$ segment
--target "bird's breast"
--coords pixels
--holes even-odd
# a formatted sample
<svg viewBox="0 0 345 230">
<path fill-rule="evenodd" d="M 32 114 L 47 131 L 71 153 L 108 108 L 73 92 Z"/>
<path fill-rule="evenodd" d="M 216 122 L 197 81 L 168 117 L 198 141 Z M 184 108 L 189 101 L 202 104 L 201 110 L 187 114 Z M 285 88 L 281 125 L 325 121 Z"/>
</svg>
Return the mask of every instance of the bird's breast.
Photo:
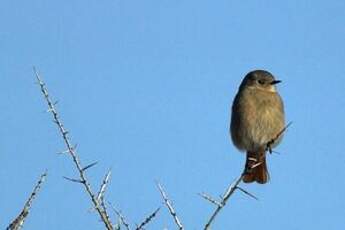
<svg viewBox="0 0 345 230">
<path fill-rule="evenodd" d="M 250 91 L 246 92 L 243 92 L 237 96 L 237 99 L 235 99 L 233 107 L 232 122 L 236 122 L 238 124 L 231 124 L 233 133 L 239 146 L 246 150 L 251 150 L 253 151 L 263 147 L 270 141 L 277 136 L 284 126 L 284 116 L 283 105 L 279 94 L 270 92 L 256 91 Z M 279 143 L 278 139 L 275 144 Z"/>
</svg>

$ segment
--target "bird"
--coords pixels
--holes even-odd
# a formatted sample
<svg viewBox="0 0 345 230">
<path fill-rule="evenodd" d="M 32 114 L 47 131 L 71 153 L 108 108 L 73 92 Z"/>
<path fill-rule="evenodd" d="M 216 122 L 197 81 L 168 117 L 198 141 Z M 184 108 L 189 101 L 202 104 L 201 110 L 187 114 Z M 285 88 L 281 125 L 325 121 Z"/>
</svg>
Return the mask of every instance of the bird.
<svg viewBox="0 0 345 230">
<path fill-rule="evenodd" d="M 263 185 L 269 181 L 269 175 L 266 162 L 266 152 L 277 146 L 281 142 L 285 123 L 284 107 L 282 99 L 278 92 L 276 85 L 282 81 L 277 79 L 269 72 L 265 70 L 254 70 L 246 74 L 241 83 L 232 104 L 232 108 L 230 126 L 230 134 L 233 144 L 241 151 L 246 152 L 246 162 L 242 177 L 243 182 L 248 183 L 256 182 Z"/>
</svg>

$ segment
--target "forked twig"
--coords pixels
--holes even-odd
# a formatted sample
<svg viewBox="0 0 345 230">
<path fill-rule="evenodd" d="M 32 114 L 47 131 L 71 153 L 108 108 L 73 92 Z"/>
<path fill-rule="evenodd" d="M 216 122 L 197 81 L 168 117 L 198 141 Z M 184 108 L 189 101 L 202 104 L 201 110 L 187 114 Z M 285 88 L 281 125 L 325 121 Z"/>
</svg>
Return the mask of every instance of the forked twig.
<svg viewBox="0 0 345 230">
<path fill-rule="evenodd" d="M 227 189 L 223 196 L 221 197 L 221 201 L 219 202 L 212 202 L 211 200 L 212 203 L 217 205 L 216 209 L 215 210 L 207 222 L 204 228 L 205 230 L 209 230 L 211 225 L 216 217 L 217 215 L 226 204 L 231 195 L 233 194 L 238 187 L 239 183 L 241 182 L 243 178 L 243 173 L 239 178 L 234 181 Z M 210 199 L 206 199 L 209 201 L 210 201 Z M 213 198 L 212 200 L 214 200 Z"/>
</svg>

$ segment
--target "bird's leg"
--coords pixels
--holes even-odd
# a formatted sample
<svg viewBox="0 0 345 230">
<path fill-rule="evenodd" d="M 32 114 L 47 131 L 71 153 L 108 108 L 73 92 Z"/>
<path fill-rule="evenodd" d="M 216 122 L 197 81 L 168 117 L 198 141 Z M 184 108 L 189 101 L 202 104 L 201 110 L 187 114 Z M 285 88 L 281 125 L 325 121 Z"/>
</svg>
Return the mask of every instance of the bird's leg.
<svg viewBox="0 0 345 230">
<path fill-rule="evenodd" d="M 273 143 L 274 145 L 275 139 L 271 139 L 266 145 L 265 152 L 268 151 L 271 155 L 273 151 L 272 148 Z"/>
</svg>

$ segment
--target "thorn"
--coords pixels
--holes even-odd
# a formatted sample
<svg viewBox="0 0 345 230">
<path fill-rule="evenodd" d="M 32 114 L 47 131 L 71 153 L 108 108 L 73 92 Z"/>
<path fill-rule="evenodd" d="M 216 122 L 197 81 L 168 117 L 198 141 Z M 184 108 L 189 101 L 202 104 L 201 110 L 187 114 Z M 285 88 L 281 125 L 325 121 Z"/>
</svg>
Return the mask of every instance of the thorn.
<svg viewBox="0 0 345 230">
<path fill-rule="evenodd" d="M 56 153 L 58 154 L 64 154 L 69 153 L 69 150 L 65 150 L 63 151 Z"/>
<path fill-rule="evenodd" d="M 282 154 L 281 153 L 277 151 L 272 151 L 272 153 L 274 153 L 278 155 Z"/>
<path fill-rule="evenodd" d="M 63 178 L 72 182 L 84 184 L 86 182 L 78 179 L 76 179 L 70 178 L 63 176 Z"/>
<path fill-rule="evenodd" d="M 84 171 L 96 165 L 98 162 L 96 162 L 98 161 L 94 162 L 88 165 L 83 168 L 82 167 L 82 171 Z"/>
<path fill-rule="evenodd" d="M 219 207 L 222 207 L 223 205 L 221 203 L 214 199 L 212 197 L 205 193 L 199 193 L 197 194 L 206 200 L 210 202 Z"/>
<path fill-rule="evenodd" d="M 245 194 L 256 200 L 259 200 L 257 197 L 247 191 L 242 188 L 238 186 L 236 186 L 236 188 L 243 192 Z"/>
</svg>

